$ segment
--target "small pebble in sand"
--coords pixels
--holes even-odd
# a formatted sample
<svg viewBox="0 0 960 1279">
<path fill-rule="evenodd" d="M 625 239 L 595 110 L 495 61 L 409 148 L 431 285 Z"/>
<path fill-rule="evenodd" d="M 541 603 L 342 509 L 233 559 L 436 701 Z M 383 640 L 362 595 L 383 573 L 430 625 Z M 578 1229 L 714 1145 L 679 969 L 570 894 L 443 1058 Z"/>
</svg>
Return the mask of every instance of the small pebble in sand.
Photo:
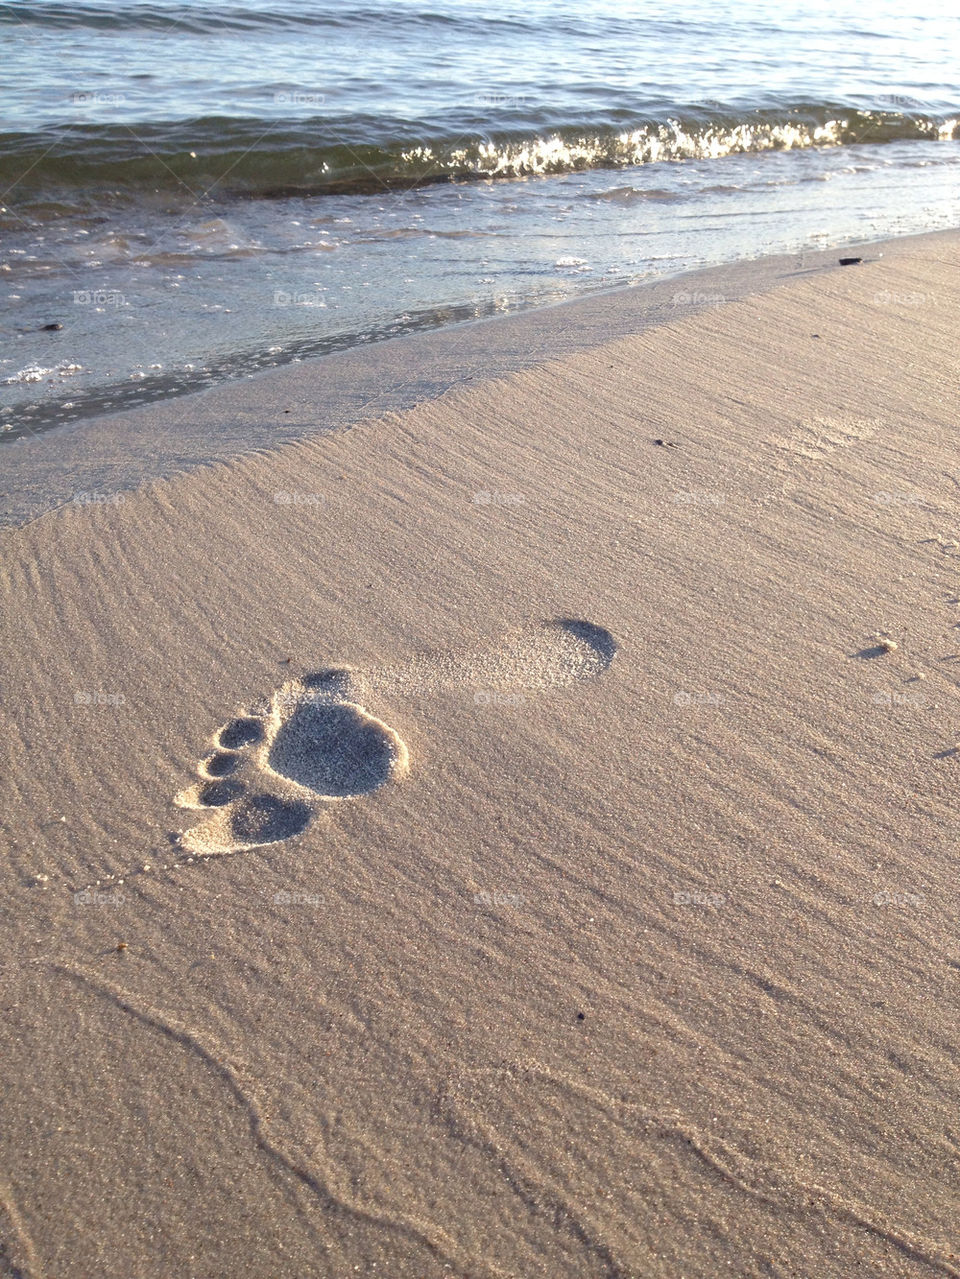
<svg viewBox="0 0 960 1279">
<path fill-rule="evenodd" d="M 585 1020 L 585 1013 L 581 1011 L 577 1013 L 577 1020 L 581 1021 Z"/>
<path fill-rule="evenodd" d="M 125 951 L 128 947 L 127 943 L 123 941 L 116 944 L 116 951 L 121 952 Z"/>
</svg>

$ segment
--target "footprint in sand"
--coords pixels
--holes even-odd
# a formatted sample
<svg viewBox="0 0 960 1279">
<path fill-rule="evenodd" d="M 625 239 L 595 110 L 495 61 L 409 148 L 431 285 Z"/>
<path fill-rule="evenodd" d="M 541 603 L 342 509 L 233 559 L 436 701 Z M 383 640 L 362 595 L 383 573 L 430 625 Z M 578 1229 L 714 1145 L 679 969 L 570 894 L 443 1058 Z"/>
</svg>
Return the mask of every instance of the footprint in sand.
<svg viewBox="0 0 960 1279">
<path fill-rule="evenodd" d="M 404 772 L 408 756 L 403 742 L 391 728 L 369 714 L 358 701 L 360 686 L 350 671 L 327 670 L 282 685 L 267 703 L 226 723 L 214 736 L 214 751 L 197 766 L 201 781 L 176 797 L 179 806 L 214 811 L 207 823 L 186 833 L 181 843 L 193 852 L 206 854 L 240 851 L 283 840 L 302 831 L 312 818 L 315 804 L 367 793 Z"/>
<path fill-rule="evenodd" d="M 788 435 L 771 435 L 764 442 L 768 445 L 799 457 L 814 460 L 821 460 L 837 450 L 848 447 L 873 436 L 882 424 L 876 419 L 842 418 L 817 416 L 800 422 Z"/>
<path fill-rule="evenodd" d="M 322 805 L 366 794 L 401 778 L 408 769 L 408 750 L 399 735 L 365 708 L 372 697 L 441 691 L 463 687 L 495 691 L 559 687 L 601 674 L 611 662 L 617 647 L 609 632 L 582 620 L 560 619 L 509 635 L 497 649 L 471 657 L 418 658 L 408 664 L 363 675 L 346 668 L 329 668 L 285 683 L 266 700 L 229 721 L 214 733 L 211 752 L 197 766 L 199 781 L 175 797 L 179 806 L 208 813 L 208 821 L 182 834 L 181 845 L 196 855 L 213 855 L 243 851 L 285 840 L 303 831 Z"/>
</svg>

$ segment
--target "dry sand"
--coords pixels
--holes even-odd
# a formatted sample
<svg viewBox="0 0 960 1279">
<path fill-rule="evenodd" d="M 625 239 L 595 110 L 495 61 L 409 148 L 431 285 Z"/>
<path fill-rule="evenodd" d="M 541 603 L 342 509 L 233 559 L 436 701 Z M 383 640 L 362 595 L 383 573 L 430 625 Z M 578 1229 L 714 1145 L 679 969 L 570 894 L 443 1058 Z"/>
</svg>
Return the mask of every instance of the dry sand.
<svg viewBox="0 0 960 1279">
<path fill-rule="evenodd" d="M 0 1274 L 88 1279 L 326 1276 L 677 1279 L 960 1275 L 956 785 L 960 767 L 960 459 L 956 456 L 960 234 L 891 243 L 882 259 L 812 272 L 740 298 L 490 381 L 481 380 L 377 421 L 172 477 L 119 500 L 68 506 L 5 536 L 0 577 L 4 708 L 0 1166 Z M 164 408 L 142 419 L 163 433 Z"/>
</svg>

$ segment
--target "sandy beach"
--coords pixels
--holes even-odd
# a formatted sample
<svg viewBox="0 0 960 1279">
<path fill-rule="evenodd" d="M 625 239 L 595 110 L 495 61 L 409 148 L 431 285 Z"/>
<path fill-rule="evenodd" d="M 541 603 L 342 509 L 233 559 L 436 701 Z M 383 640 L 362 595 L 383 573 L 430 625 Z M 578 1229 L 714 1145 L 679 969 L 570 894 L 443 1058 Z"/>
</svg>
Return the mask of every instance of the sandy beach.
<svg viewBox="0 0 960 1279">
<path fill-rule="evenodd" d="M 956 789 L 960 759 L 960 463 L 956 447 L 960 327 L 960 232 L 867 247 L 849 268 L 827 253 L 726 293 L 673 282 L 654 321 L 625 323 L 637 291 L 447 334 L 444 377 L 367 420 L 349 377 L 333 386 L 322 361 L 125 415 L 142 453 L 174 458 L 189 425 L 232 397 L 224 431 L 295 415 L 287 436 L 208 461 L 184 444 L 183 465 L 136 488 L 105 461 L 116 418 L 92 424 L 94 462 L 47 485 L 63 504 L 0 538 L 0 632 L 6 748 L 2 767 L 0 1273 L 30 1279 L 382 1276 L 386 1279 L 670 1279 L 960 1275 Z M 309 413 L 319 386 L 349 406 L 335 425 Z M 555 359 L 536 346 L 546 326 L 569 345 Z M 571 329 L 578 306 L 589 308 L 590 329 Z"/>
</svg>

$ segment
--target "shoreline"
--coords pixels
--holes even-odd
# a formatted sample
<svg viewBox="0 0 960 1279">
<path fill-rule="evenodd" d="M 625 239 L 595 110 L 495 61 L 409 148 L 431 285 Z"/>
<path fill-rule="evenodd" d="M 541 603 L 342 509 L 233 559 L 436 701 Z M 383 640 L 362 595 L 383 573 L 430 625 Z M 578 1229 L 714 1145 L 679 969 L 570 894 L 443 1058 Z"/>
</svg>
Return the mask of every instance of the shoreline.
<svg viewBox="0 0 960 1279">
<path fill-rule="evenodd" d="M 669 323 L 693 312 L 777 288 L 802 274 L 834 269 L 840 256 L 908 252 L 911 245 L 951 238 L 953 231 L 932 232 L 796 254 L 779 254 L 686 272 L 627 288 L 617 287 L 504 316 L 467 321 L 358 346 L 131 409 L 90 417 L 0 446 L 0 532 L 23 525 L 74 500 L 111 501 L 151 481 L 327 431 L 336 431 L 440 396 L 466 380 L 493 379 L 588 348 L 594 342 Z M 246 404 L 252 394 L 258 398 L 255 411 Z"/>
<path fill-rule="evenodd" d="M 722 305 L 672 307 L 677 281 L 662 286 L 658 324 L 638 290 L 505 320 L 337 366 L 359 374 L 348 395 L 327 364 L 267 375 L 152 411 L 103 421 L 75 455 L 113 493 L 135 448 L 181 468 L 113 501 L 69 504 L 7 534 L 0 545 L 0 637 L 7 749 L 0 806 L 5 1084 L 0 1101 L 4 1262 L 25 1276 L 95 1274 L 104 1279 L 389 1275 L 393 1279 L 663 1279 L 808 1274 L 960 1277 L 955 1241 L 957 1057 L 956 835 L 960 538 L 956 438 L 960 297 L 960 232 L 888 242 L 859 267 L 767 265 L 767 288 L 728 277 Z M 198 446 L 219 422 L 238 444 L 259 423 L 261 448 L 205 463 Z M 344 430 L 315 431 L 339 404 Z M 388 396 L 373 417 L 367 391 Z"/>
<path fill-rule="evenodd" d="M 303 199 L 214 204 L 177 231 L 177 254 L 164 251 L 170 213 L 154 226 L 146 204 L 108 218 L 99 231 L 83 226 L 54 230 L 54 244 L 23 229 L 8 242 L 3 279 L 20 314 L 0 363 L 0 445 L 63 425 L 191 393 L 254 373 L 399 335 L 542 306 L 700 267 L 945 228 L 956 224 L 956 145 L 933 140 L 882 144 L 859 141 L 849 156 L 843 147 L 788 148 L 634 167 L 630 172 L 603 169 L 517 180 L 516 184 L 442 185 L 386 200 L 341 196 L 324 212 Z M 156 251 L 137 259 L 144 241 L 155 242 Z"/>
</svg>

